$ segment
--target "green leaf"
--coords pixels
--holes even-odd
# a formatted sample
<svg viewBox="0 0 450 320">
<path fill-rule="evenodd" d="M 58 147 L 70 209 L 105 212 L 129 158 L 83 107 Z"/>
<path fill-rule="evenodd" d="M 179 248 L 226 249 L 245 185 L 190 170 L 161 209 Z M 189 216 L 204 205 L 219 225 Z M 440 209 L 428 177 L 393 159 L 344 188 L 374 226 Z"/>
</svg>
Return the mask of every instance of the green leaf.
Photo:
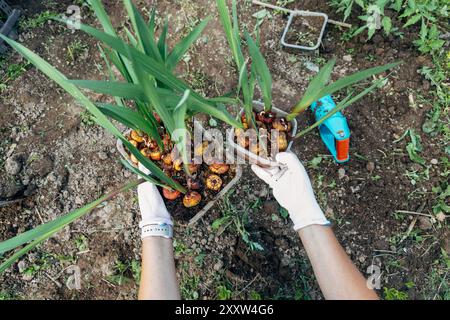
<svg viewBox="0 0 450 320">
<path fill-rule="evenodd" d="M 317 75 L 313 79 L 310 83 L 305 92 L 301 100 L 293 110 L 291 114 L 295 114 L 296 115 L 301 112 L 305 109 L 313 102 L 318 99 L 314 100 L 317 92 L 324 88 L 331 76 L 332 71 L 336 62 L 336 58 L 329 60 L 326 65 L 322 67 Z"/>
<path fill-rule="evenodd" d="M 368 78 L 374 75 L 395 67 L 402 63 L 401 61 L 380 66 L 368 69 L 358 72 L 346 77 L 342 78 L 327 86 L 317 91 L 312 92 L 308 95 L 306 99 L 302 99 L 287 118 L 289 120 L 291 120 L 302 111 L 304 110 L 314 102 L 321 98 L 325 96 L 333 93 L 356 83 Z M 320 71 L 319 74 L 315 77 L 319 77 Z"/>
<path fill-rule="evenodd" d="M 158 41 L 158 48 L 160 53 L 163 58 L 164 61 L 166 61 L 166 67 L 167 65 L 167 61 L 168 51 L 168 47 L 166 43 L 167 36 L 168 32 L 168 19 L 166 18 L 162 29 L 161 34 Z"/>
<path fill-rule="evenodd" d="M 240 46 L 238 42 L 239 38 L 236 40 L 236 35 L 233 28 L 230 15 L 229 16 L 229 11 L 225 0 L 216 0 L 217 5 L 220 19 L 226 35 L 227 40 L 229 44 L 232 54 L 237 65 L 239 70 L 244 62 L 242 58 L 242 52 L 240 52 Z"/>
<path fill-rule="evenodd" d="M 95 92 L 123 98 L 129 100 L 138 100 L 147 102 L 147 98 L 141 86 L 136 84 L 131 83 L 119 82 L 106 81 L 88 80 L 69 80 L 69 82 L 79 87 L 91 90 Z"/>
<path fill-rule="evenodd" d="M 112 48 L 124 56 L 131 61 L 135 61 L 135 64 L 139 65 L 139 70 L 148 73 L 171 89 L 181 93 L 188 89 L 191 91 L 191 96 L 196 104 L 197 111 L 202 112 L 206 110 L 213 112 L 215 117 L 235 127 L 241 127 L 241 124 L 234 119 L 229 113 L 224 110 L 218 111 L 215 105 L 211 103 L 206 99 L 202 97 L 191 89 L 182 81 L 174 76 L 164 65 L 123 42 L 121 39 L 113 37 L 107 34 L 89 26 L 81 24 L 80 29 L 96 38 Z M 70 21 L 64 21 L 70 24 Z"/>
<path fill-rule="evenodd" d="M 167 186 L 163 184 L 162 184 L 151 176 L 147 174 L 146 174 L 134 166 L 132 165 L 126 160 L 122 158 L 120 160 L 123 165 L 129 170 L 136 174 L 142 178 L 146 181 L 158 186 L 165 187 Z"/>
<path fill-rule="evenodd" d="M 361 92 L 357 95 L 353 97 L 350 93 L 347 97 L 337 104 L 335 108 L 325 116 L 315 123 L 307 128 L 298 133 L 295 137 L 295 139 L 299 138 L 303 136 L 311 131 L 315 128 L 319 126 L 338 112 L 343 110 L 374 90 L 382 84 L 384 79 L 380 79 L 375 81 L 372 85 Z"/>
<path fill-rule="evenodd" d="M 417 14 L 408 19 L 406 23 L 403 26 L 403 28 L 405 28 L 416 23 L 421 19 L 421 15 L 419 14 Z"/>
<path fill-rule="evenodd" d="M 270 71 L 264 58 L 260 50 L 250 35 L 247 31 L 245 31 L 249 52 L 252 58 L 252 63 L 255 67 L 255 71 L 258 77 L 257 78 L 263 95 L 265 107 L 265 111 L 270 111 L 272 108 L 272 79 Z"/>
<path fill-rule="evenodd" d="M 186 121 L 187 104 L 186 103 L 190 95 L 190 91 L 186 90 L 182 98 L 176 108 L 175 108 L 173 117 L 174 119 L 175 125 L 178 135 L 177 137 L 172 136 L 172 138 L 176 144 L 177 150 L 179 150 L 181 154 L 184 168 L 187 174 L 190 175 L 188 165 L 189 161 L 187 147 L 187 134 L 188 134 L 185 121 Z"/>
<path fill-rule="evenodd" d="M 148 121 L 143 118 L 140 114 L 126 107 L 117 106 L 109 104 L 99 104 L 98 107 L 102 113 L 125 125 L 129 128 L 142 131 L 146 133 L 151 137 L 156 140 L 159 135 L 157 128 Z"/>
<path fill-rule="evenodd" d="M 161 56 L 156 42 L 154 36 L 154 31 L 149 28 L 146 24 L 142 16 L 139 12 L 135 5 L 129 0 L 124 0 L 124 4 L 127 11 L 132 24 L 136 35 L 139 41 L 141 47 L 147 55 L 160 62 L 164 62 Z"/>
<path fill-rule="evenodd" d="M 211 18 L 209 16 L 200 23 L 183 39 L 179 42 L 177 44 L 168 56 L 167 63 L 169 70 L 173 70 L 192 44 L 197 40 L 209 22 Z"/>
<path fill-rule="evenodd" d="M 389 16 L 384 16 L 382 20 L 383 29 L 387 35 L 390 34 L 390 33 L 392 29 L 392 22 Z"/>
<path fill-rule="evenodd" d="M 94 11 L 96 15 L 97 18 L 101 24 L 106 33 L 115 36 L 117 36 L 116 32 L 113 26 L 112 25 L 111 21 L 104 8 L 100 0 L 88 0 L 88 2 L 91 7 Z"/>
<path fill-rule="evenodd" d="M 223 225 L 227 223 L 231 220 L 231 217 L 229 216 L 225 216 L 215 220 L 212 224 L 211 226 L 213 230 L 217 230 L 218 229 Z"/>
<path fill-rule="evenodd" d="M 88 2 L 91 7 L 96 15 L 97 18 L 101 24 L 103 28 L 106 33 L 112 36 L 118 36 L 112 24 L 110 19 L 105 10 L 100 0 L 88 0 Z M 110 58 L 122 74 L 127 78 L 127 74 L 126 67 L 122 59 L 119 54 L 110 52 L 112 57 Z"/>
<path fill-rule="evenodd" d="M 152 77 L 143 71 L 139 64 L 137 60 L 134 60 L 134 56 L 131 55 L 132 59 L 131 61 L 136 75 L 140 85 L 144 91 L 146 97 L 146 101 L 149 101 L 157 113 L 160 117 L 166 129 L 169 133 L 171 135 L 175 128 L 175 126 L 173 118 L 167 107 L 163 105 L 162 101 L 160 100 L 158 92 Z"/>
</svg>

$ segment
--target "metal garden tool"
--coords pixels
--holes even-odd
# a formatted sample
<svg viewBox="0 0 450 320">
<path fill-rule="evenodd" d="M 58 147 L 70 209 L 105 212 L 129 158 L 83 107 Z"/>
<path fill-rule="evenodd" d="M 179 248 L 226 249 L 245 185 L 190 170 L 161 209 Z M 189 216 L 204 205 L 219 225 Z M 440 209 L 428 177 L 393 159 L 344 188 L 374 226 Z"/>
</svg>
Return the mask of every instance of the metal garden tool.
<svg viewBox="0 0 450 320">
<path fill-rule="evenodd" d="M 17 39 L 17 34 L 14 27 L 18 20 L 20 16 L 20 10 L 12 9 L 4 0 L 0 0 L 0 11 L 4 13 L 7 18 L 5 22 L 0 20 L 0 33 L 13 39 Z M 6 47 L 3 42 L 3 40 L 0 40 L 0 54 L 6 52 Z"/>
<path fill-rule="evenodd" d="M 343 163 L 348 161 L 349 159 L 350 130 L 346 119 L 341 112 L 337 112 L 323 123 L 319 127 L 320 136 L 324 143 L 327 147 L 337 163 Z M 311 109 L 315 116 L 316 121 L 318 121 L 324 117 L 337 106 L 330 95 L 328 95 L 311 104 Z"/>
<path fill-rule="evenodd" d="M 284 30 L 281 40 L 282 45 L 286 47 L 303 50 L 316 50 L 321 45 L 322 39 L 324 35 L 325 29 L 328 23 L 348 28 L 352 27 L 350 24 L 329 19 L 327 14 L 321 12 L 317 12 L 301 10 L 292 10 L 278 6 L 273 5 L 255 0 L 252 0 L 253 4 L 276 10 L 282 11 L 290 14 L 288 22 Z M 293 22 L 294 18 L 299 16 L 302 17 L 319 17 L 323 18 L 323 23 L 321 27 L 319 35 L 316 42 L 313 46 L 306 46 L 288 43 L 287 43 L 286 39 L 289 31 Z"/>
</svg>

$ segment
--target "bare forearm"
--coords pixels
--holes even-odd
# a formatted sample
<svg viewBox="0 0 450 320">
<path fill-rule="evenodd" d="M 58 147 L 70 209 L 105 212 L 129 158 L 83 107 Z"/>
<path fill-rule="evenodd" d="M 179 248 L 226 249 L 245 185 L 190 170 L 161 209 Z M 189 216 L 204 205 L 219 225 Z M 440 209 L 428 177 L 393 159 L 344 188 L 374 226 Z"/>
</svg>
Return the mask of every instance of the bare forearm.
<svg viewBox="0 0 450 320">
<path fill-rule="evenodd" d="M 140 287 L 139 292 L 139 300 L 149 299 L 162 300 L 180 299 L 179 287 L 177 281 L 173 253 L 172 240 L 159 237 L 150 237 L 143 240 L 142 255 L 142 270 Z"/>
<path fill-rule="evenodd" d="M 354 265 L 346 253 L 338 242 L 331 228 L 318 225 L 312 225 L 302 229 L 298 232 L 312 265 L 320 287 L 326 299 L 379 299 L 375 292 L 367 287 L 366 280 Z"/>
</svg>

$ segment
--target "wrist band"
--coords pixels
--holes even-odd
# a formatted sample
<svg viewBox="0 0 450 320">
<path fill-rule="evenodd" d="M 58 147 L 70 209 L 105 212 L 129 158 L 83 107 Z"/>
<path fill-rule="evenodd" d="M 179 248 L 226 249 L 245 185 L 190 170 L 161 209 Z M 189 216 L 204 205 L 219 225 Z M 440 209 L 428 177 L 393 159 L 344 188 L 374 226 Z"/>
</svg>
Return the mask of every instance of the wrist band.
<svg viewBox="0 0 450 320">
<path fill-rule="evenodd" d="M 160 224 L 146 225 L 141 228 L 141 239 L 143 239 L 149 237 L 161 237 L 165 238 L 170 239 L 173 237 L 173 229 L 171 225 L 167 224 L 163 223 L 165 224 Z"/>
</svg>

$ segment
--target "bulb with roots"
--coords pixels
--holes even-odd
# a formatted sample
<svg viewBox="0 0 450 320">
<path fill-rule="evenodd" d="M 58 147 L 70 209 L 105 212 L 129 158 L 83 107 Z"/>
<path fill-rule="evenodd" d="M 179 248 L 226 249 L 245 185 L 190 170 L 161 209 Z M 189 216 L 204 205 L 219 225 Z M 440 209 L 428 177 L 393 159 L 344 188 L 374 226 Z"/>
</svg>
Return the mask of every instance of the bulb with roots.
<svg viewBox="0 0 450 320">
<path fill-rule="evenodd" d="M 201 196 L 198 192 L 194 191 L 188 191 L 183 198 L 183 205 L 188 208 L 194 207 L 198 205 L 199 204 L 201 200 Z"/>
<path fill-rule="evenodd" d="M 163 188 L 163 196 L 167 199 L 172 201 L 178 198 L 181 194 L 181 192 L 177 190 L 172 190 L 167 188 Z"/>
<path fill-rule="evenodd" d="M 222 186 L 222 180 L 218 175 L 214 174 L 210 174 L 206 179 L 206 187 L 211 190 L 216 191 L 220 190 L 220 189 Z"/>
<path fill-rule="evenodd" d="M 291 123 L 284 118 L 276 118 L 272 125 L 272 128 L 277 130 L 281 132 L 290 132 L 292 128 L 292 127 Z"/>
<path fill-rule="evenodd" d="M 214 163 L 209 166 L 209 170 L 214 173 L 217 174 L 225 174 L 229 169 L 229 165 L 221 163 Z"/>
<path fill-rule="evenodd" d="M 137 142 L 140 143 L 144 141 L 144 136 L 145 136 L 143 132 L 135 130 L 132 130 L 130 134 L 131 139 L 132 139 Z"/>
</svg>

